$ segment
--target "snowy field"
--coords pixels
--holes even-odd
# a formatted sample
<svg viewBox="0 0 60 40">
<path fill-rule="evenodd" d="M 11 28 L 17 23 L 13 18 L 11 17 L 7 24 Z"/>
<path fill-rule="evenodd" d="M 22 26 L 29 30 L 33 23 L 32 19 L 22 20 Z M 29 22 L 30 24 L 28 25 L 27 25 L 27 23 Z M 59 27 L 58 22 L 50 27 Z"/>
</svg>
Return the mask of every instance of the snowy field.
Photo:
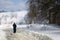
<svg viewBox="0 0 60 40">
<path fill-rule="evenodd" d="M 34 32 L 41 33 L 47 35 L 48 35 L 55 40 L 60 40 L 60 27 L 59 29 L 60 26 L 55 25 L 51 24 L 53 25 L 47 24 L 49 25 L 43 24 L 30 24 L 29 26 L 22 28 L 25 30 L 31 31 Z"/>
<path fill-rule="evenodd" d="M 6 29 L 2 31 L 0 31 L 0 40 L 54 40 L 52 38 L 47 35 L 42 34 L 33 32 L 22 30 L 24 29 L 18 29 L 16 33 L 12 33 L 12 32 L 11 28 L 10 30 L 6 30 Z"/>
<path fill-rule="evenodd" d="M 25 11 L 21 11 L 19 12 L 10 12 L 0 13 L 0 40 L 9 40 L 7 39 L 12 40 L 60 40 L 60 27 L 59 29 L 60 26 L 49 24 L 24 24 L 20 25 L 22 24 L 18 25 L 17 26 L 17 33 L 15 34 L 11 33 L 13 32 L 12 25 L 15 21 L 17 24 L 21 22 L 25 22 L 24 19 L 25 15 L 29 12 Z M 20 30 L 21 29 L 23 30 Z M 17 35 L 18 35 L 18 36 L 17 37 Z"/>
<path fill-rule="evenodd" d="M 18 26 L 17 31 L 14 35 L 13 30 L 11 27 L 13 25 L 9 24 L 3 24 L 5 25 L 1 25 L 0 28 L 0 40 L 52 40 L 54 39 L 49 36 L 49 35 L 41 33 L 30 31 L 23 29 L 24 28 L 25 28 L 29 25 L 20 25 L 22 26 L 18 25 L 19 27 Z M 23 28 L 23 26 L 24 26 L 24 27 Z"/>
<path fill-rule="evenodd" d="M 48 38 L 51 38 L 52 40 L 60 40 L 60 31 L 59 28 L 54 28 L 54 26 L 50 28 L 50 26 L 47 25 L 46 29 L 47 27 L 50 28 L 49 30 L 48 29 L 47 30 L 45 29 L 45 30 L 41 30 L 42 27 L 45 27 L 45 25 L 42 24 L 39 25 L 39 24 L 34 24 L 33 26 L 31 23 L 30 25 L 17 25 L 17 33 L 16 34 L 13 34 L 13 30 L 12 27 L 11 27 L 12 25 L 8 25 L 7 23 L 6 26 L 5 25 L 4 26 L 1 26 L 0 30 L 2 30 L 2 31 L 0 31 L 0 34 L 1 36 L 0 36 L 2 38 L 2 40 L 4 39 L 6 39 L 6 36 L 9 36 L 7 38 L 11 40 L 20 40 L 19 38 L 20 37 L 20 38 L 23 37 L 21 40 L 23 40 L 23 38 L 25 38 L 27 40 L 29 39 L 29 40 L 40 40 L 38 39 L 40 36 L 35 36 L 33 37 L 34 34 L 37 35 L 38 34 L 38 35 L 43 35 L 41 37 L 43 37 L 41 40 L 43 40 L 43 39 L 45 40 L 44 37 L 47 36 Z M 50 30 L 51 29 L 53 28 L 53 30 Z M 6 35 L 6 33 L 9 35 Z M 22 29 L 21 31 L 20 29 Z M 31 35 L 30 33 L 32 33 Z M 3 39 L 2 37 L 4 37 Z M 46 40 L 48 40 L 47 38 Z M 28 35 L 30 35 L 28 36 Z M 46 35 L 44 36 L 44 35 Z M 13 37 L 11 38 L 11 37 Z M 16 39 L 16 38 L 18 38 Z M 49 40 L 51 40 L 49 39 Z M 41 27 L 40 26 L 41 26 Z M 34 34 L 33 33 L 34 33 Z M 36 33 L 36 34 L 35 33 Z M 18 36 L 17 35 L 18 35 Z M 16 36 L 16 37 L 15 37 Z M 24 36 L 24 37 L 23 36 Z M 29 38 L 28 38 L 29 37 Z M 36 37 L 37 37 L 37 38 Z M 36 39 L 35 38 L 36 38 Z"/>
</svg>

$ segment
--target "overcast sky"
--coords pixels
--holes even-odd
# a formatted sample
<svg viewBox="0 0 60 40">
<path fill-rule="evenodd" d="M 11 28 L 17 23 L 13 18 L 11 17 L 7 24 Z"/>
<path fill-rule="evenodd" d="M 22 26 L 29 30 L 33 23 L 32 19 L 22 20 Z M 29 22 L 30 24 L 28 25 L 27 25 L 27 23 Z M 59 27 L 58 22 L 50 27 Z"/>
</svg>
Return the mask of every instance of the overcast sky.
<svg viewBox="0 0 60 40">
<path fill-rule="evenodd" d="M 22 10 L 26 10 L 27 9 L 27 5 L 26 4 L 27 0 L 0 0 L 0 10 L 11 11 L 15 11 Z"/>
</svg>

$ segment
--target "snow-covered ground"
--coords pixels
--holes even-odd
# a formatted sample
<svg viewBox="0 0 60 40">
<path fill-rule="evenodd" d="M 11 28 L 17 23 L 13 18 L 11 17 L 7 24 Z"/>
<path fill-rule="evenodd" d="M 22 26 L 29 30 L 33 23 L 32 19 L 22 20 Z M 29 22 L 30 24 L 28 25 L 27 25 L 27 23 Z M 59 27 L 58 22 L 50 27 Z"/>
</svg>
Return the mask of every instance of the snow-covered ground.
<svg viewBox="0 0 60 40">
<path fill-rule="evenodd" d="M 60 30 L 59 26 L 60 28 L 60 26 L 55 25 L 57 26 L 53 25 L 47 24 L 49 25 L 45 24 L 32 24 L 26 25 L 28 24 L 24 25 L 19 25 L 18 28 L 21 27 L 24 29 L 32 30 L 37 31 L 42 31 L 53 30 Z"/>
<path fill-rule="evenodd" d="M 0 31 L 0 40 L 7 40 L 6 36 L 6 32 L 5 32 L 1 30 Z"/>
<path fill-rule="evenodd" d="M 60 27 L 59 29 L 60 26 L 52 24 L 30 24 L 28 25 L 18 25 L 18 28 L 21 28 L 27 31 L 29 31 L 39 33 L 50 36 L 52 39 L 56 40 L 60 40 Z"/>
<path fill-rule="evenodd" d="M 17 31 L 18 29 L 22 29 L 28 32 L 33 32 L 33 33 L 37 33 L 38 34 L 40 33 L 41 34 L 47 35 L 52 38 L 53 40 L 60 40 L 60 30 L 59 30 L 60 28 L 55 28 L 55 26 L 52 25 L 50 26 L 50 25 L 43 25 L 43 24 L 17 25 Z M 6 24 L 6 26 L 4 25 L 4 26 L 1 26 L 1 28 L 0 28 L 1 30 L 10 29 L 12 28 L 11 25 Z M 46 30 L 46 28 L 48 27 L 49 29 Z M 42 29 L 42 26 L 44 29 Z M 45 28 L 45 26 L 47 27 Z M 53 29 L 52 31 L 51 29 Z M 10 31 L 8 32 L 9 33 Z M 12 34 L 12 31 L 11 31 Z M 4 27 L 4 28 L 3 28 Z M 20 31 L 21 32 L 21 31 Z M 2 34 L 2 33 L 1 33 Z M 18 34 L 18 33 L 17 34 Z M 22 34 L 21 34 L 22 35 Z"/>
<path fill-rule="evenodd" d="M 14 31 L 10 28 L 8 28 L 12 25 L 7 25 L 7 23 L 5 27 L 5 25 L 0 27 L 3 29 L 1 29 L 0 30 L 0 40 L 52 40 L 52 38 L 47 35 L 42 33 L 38 33 L 30 31 L 29 31 L 22 29 L 18 28 L 20 29 L 17 28 L 17 32 L 15 33 L 12 32 Z M 5 28 L 3 28 L 3 27 L 4 27 Z"/>
<path fill-rule="evenodd" d="M 59 28 L 60 26 L 57 26 L 57 25 L 50 25 L 50 24 L 22 24 L 22 25 L 20 24 L 20 25 L 17 25 L 17 29 L 23 29 L 23 30 L 26 30 L 27 32 L 41 33 L 42 34 L 50 36 L 51 38 L 55 40 L 60 40 L 60 28 Z M 28 12 L 27 11 L 20 11 L 20 12 L 5 12 L 5 13 L 0 13 L 0 29 L 1 31 L 0 31 L 0 40 L 4 40 L 5 39 L 6 40 L 5 36 L 6 37 L 5 33 L 6 34 L 5 31 L 2 31 L 6 29 L 11 29 L 12 30 L 12 23 L 16 22 L 17 24 L 23 21 L 24 22 L 24 19 L 23 19 Z M 27 37 L 25 37 L 25 36 L 27 36 L 31 38 L 32 35 L 31 36 L 29 36 L 25 33 L 22 34 L 21 32 L 21 35 L 26 34 L 26 35 L 24 36 L 24 38 L 27 38 Z M 17 33 L 16 35 L 19 35 L 20 33 Z M 10 34 L 8 33 L 8 34 Z M 12 31 L 11 32 L 12 32 Z M 11 36 L 11 35 L 10 35 Z M 15 35 L 14 35 L 15 36 Z M 13 37 L 13 36 L 12 36 Z M 19 39 L 19 38 L 18 39 Z M 22 40 L 22 39 L 21 40 Z"/>
<path fill-rule="evenodd" d="M 8 40 L 52 40 L 52 38 L 47 35 L 42 34 L 33 32 L 28 31 L 21 29 L 17 29 L 17 31 L 14 35 L 14 32 L 13 34 L 11 30 L 7 31 L 5 32 L 7 32 L 7 36 Z M 10 32 L 9 33 L 9 31 L 10 31 Z"/>
<path fill-rule="evenodd" d="M 29 26 L 23 28 L 23 29 L 34 32 L 40 33 L 48 35 L 55 40 L 60 40 L 60 27 L 59 29 L 60 26 L 55 25 L 51 25 L 47 24 L 49 25 L 43 24 L 31 24 L 30 28 Z"/>
</svg>

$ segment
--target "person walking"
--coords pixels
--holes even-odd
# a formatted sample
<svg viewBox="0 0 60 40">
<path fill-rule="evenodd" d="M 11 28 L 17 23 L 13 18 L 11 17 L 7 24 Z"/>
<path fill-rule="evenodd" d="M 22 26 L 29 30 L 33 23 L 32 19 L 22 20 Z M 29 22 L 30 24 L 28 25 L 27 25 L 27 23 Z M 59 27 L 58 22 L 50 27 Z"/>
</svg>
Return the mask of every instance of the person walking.
<svg viewBox="0 0 60 40">
<path fill-rule="evenodd" d="M 13 27 L 13 33 L 16 33 L 16 28 L 17 26 L 14 22 Z"/>
</svg>

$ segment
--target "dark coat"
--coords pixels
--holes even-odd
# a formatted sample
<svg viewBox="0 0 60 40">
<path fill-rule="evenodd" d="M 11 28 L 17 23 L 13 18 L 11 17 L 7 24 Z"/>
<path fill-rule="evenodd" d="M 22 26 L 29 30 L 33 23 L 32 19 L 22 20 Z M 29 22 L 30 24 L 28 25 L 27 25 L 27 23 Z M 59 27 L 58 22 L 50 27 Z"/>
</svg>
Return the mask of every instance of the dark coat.
<svg viewBox="0 0 60 40">
<path fill-rule="evenodd" d="M 16 33 L 16 27 L 17 27 L 15 23 L 13 25 L 13 33 Z"/>
</svg>

